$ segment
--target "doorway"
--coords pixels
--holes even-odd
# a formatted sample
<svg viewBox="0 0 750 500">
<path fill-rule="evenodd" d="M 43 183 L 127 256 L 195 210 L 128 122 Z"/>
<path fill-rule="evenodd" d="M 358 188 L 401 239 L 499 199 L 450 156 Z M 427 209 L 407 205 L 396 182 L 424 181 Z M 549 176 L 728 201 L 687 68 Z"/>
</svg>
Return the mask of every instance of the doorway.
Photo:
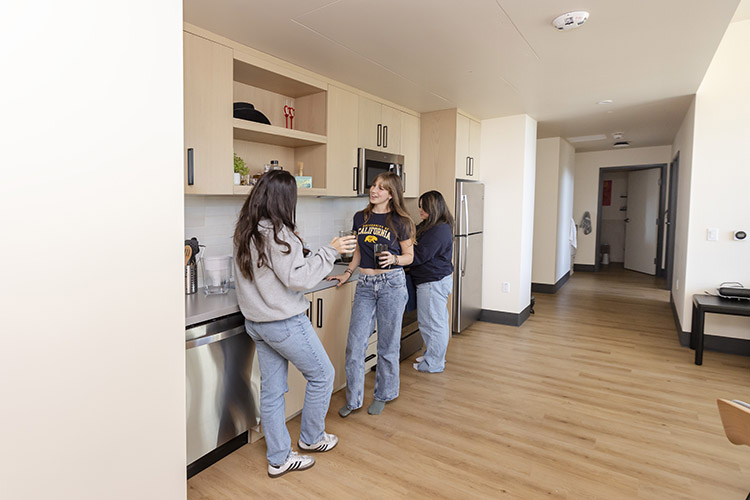
<svg viewBox="0 0 750 500">
<path fill-rule="evenodd" d="M 611 263 L 622 263 L 624 268 L 655 276 L 663 276 L 664 272 L 664 214 L 667 165 L 663 164 L 642 165 L 600 168 L 596 239 L 596 256 L 595 271 L 599 271 L 601 265 Z"/>
</svg>

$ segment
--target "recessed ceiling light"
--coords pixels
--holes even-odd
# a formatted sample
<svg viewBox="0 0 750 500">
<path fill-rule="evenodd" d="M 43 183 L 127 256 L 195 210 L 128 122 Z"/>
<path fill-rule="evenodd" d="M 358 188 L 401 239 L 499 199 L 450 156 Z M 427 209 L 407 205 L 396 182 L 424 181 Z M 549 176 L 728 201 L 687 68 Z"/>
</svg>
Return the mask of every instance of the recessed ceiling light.
<svg viewBox="0 0 750 500">
<path fill-rule="evenodd" d="M 613 100 L 609 99 L 603 99 L 605 100 L 598 101 L 597 104 L 602 105 L 612 104 L 613 102 Z"/>
<path fill-rule="evenodd" d="M 613 145 L 614 148 L 623 148 L 631 146 L 629 145 L 631 144 L 627 141 L 617 141 L 619 142 L 615 142 Z"/>
<path fill-rule="evenodd" d="M 603 140 L 607 139 L 607 136 L 603 134 L 596 134 L 598 135 L 580 136 L 567 138 L 567 141 L 572 143 L 587 142 Z"/>
<path fill-rule="evenodd" d="M 562 31 L 577 28 L 584 24 L 587 20 L 589 16 L 589 13 L 585 11 L 576 11 L 563 14 L 559 16 L 552 21 L 552 25 L 558 30 Z"/>
</svg>

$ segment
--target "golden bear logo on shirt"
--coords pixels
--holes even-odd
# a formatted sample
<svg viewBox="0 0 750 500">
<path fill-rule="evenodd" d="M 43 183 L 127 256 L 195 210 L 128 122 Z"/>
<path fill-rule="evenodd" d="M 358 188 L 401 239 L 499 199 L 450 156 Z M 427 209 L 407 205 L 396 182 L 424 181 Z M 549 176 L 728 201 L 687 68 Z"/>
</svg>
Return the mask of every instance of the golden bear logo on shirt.
<svg viewBox="0 0 750 500">
<path fill-rule="evenodd" d="M 373 235 L 369 235 L 364 238 L 365 243 L 376 243 L 377 241 L 377 237 Z"/>
</svg>

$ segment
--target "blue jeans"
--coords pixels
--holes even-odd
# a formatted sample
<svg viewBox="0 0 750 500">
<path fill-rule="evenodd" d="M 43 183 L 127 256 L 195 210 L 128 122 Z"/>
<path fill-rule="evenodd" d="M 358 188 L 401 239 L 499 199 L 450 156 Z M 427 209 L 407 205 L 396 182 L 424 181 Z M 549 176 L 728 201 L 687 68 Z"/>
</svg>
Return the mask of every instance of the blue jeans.
<svg viewBox="0 0 750 500">
<path fill-rule="evenodd" d="M 334 369 L 319 339 L 306 315 L 302 313 L 288 319 L 262 323 L 245 320 L 245 329 L 256 345 L 261 376 L 261 391 L 260 412 L 267 448 L 267 458 L 270 464 L 276 466 L 282 465 L 290 455 L 291 449 L 290 437 L 285 422 L 285 404 L 284 395 L 287 391 L 288 360 L 301 372 L 307 381 L 304 405 L 302 412 L 300 438 L 305 444 L 314 444 L 323 438 L 325 426 L 325 419 L 329 406 L 333 387 Z"/>
<path fill-rule="evenodd" d="M 381 401 L 391 401 L 399 396 L 399 361 L 402 320 L 407 298 L 404 270 L 400 268 L 389 272 L 373 276 L 361 275 L 358 279 L 351 317 L 346 350 L 346 373 L 347 377 L 346 398 L 348 408 L 353 410 L 361 407 L 363 403 L 365 355 L 369 337 L 374 331 L 376 318 L 378 331 L 377 348 L 378 357 L 374 393 L 374 399 Z"/>
<path fill-rule="evenodd" d="M 426 346 L 424 358 L 416 368 L 420 371 L 434 373 L 443 372 L 445 365 L 445 357 L 451 333 L 447 303 L 448 295 L 452 292 L 453 280 L 451 274 L 437 281 L 424 283 L 417 285 L 417 309 L 419 329 Z"/>
</svg>

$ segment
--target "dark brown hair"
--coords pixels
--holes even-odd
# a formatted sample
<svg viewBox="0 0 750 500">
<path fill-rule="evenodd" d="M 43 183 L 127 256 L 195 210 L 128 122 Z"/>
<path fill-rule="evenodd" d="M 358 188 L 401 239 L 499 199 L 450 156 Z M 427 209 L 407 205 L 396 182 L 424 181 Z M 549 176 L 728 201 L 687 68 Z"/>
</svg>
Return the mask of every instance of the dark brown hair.
<svg viewBox="0 0 750 500">
<path fill-rule="evenodd" d="M 386 217 L 386 222 L 388 226 L 396 230 L 399 240 L 406 235 L 414 244 L 416 241 L 416 229 L 414 223 L 404 208 L 403 190 L 401 181 L 399 176 L 392 172 L 385 172 L 377 175 L 373 180 L 372 185 L 375 185 L 379 181 L 392 197 L 389 201 L 389 211 Z M 368 221 L 373 209 L 374 205 L 370 202 L 363 212 L 365 222 Z"/>
<path fill-rule="evenodd" d="M 243 205 L 238 218 L 233 239 L 236 250 L 236 262 L 244 277 L 253 282 L 254 277 L 250 245 L 254 245 L 257 252 L 257 267 L 268 266 L 269 262 L 266 253 L 266 238 L 259 228 L 260 221 L 266 219 L 272 224 L 274 242 L 286 249 L 283 253 L 291 253 L 291 245 L 279 238 L 279 234 L 285 226 L 293 233 L 296 228 L 296 215 L 297 189 L 296 180 L 288 171 L 280 170 L 271 170 L 261 176 Z"/>
<path fill-rule="evenodd" d="M 454 220 L 441 193 L 435 190 L 426 192 L 420 196 L 419 203 L 423 211 L 427 213 L 428 217 L 419 224 L 416 229 L 417 235 L 417 239 L 428 230 L 442 223 L 448 224 L 453 231 L 454 225 Z"/>
</svg>

